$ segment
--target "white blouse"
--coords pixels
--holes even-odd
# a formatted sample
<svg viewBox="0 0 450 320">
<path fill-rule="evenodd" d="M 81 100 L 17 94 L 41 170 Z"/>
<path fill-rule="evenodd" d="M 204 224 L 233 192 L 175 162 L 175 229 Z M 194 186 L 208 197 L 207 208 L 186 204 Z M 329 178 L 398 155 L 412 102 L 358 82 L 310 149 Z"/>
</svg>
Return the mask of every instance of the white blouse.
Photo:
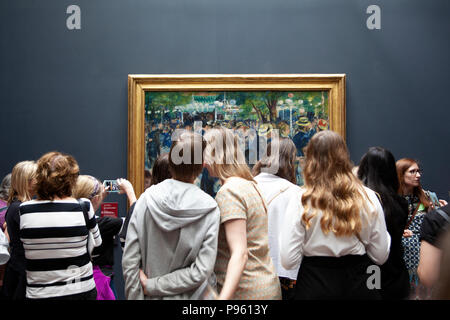
<svg viewBox="0 0 450 320">
<path fill-rule="evenodd" d="M 287 214 L 295 215 L 301 210 L 301 196 L 300 187 L 284 179 L 272 174 L 262 172 L 254 178 L 256 180 L 265 200 L 268 205 L 268 226 L 269 252 L 277 272 L 278 276 L 296 280 L 300 264 L 295 264 L 290 268 L 284 268 L 281 264 L 280 258 L 279 241 L 280 232 L 285 227 Z"/>
<path fill-rule="evenodd" d="M 320 212 L 312 219 L 310 228 L 307 231 L 301 220 L 304 210 L 300 202 L 300 210 L 295 212 L 292 210 L 287 209 L 286 223 L 283 224 L 283 228 L 280 233 L 280 248 L 281 264 L 288 269 L 292 268 L 300 264 L 303 256 L 318 256 L 339 257 L 347 255 L 362 255 L 366 253 L 372 260 L 376 264 L 381 265 L 387 260 L 390 250 L 390 245 L 391 239 L 386 227 L 383 209 L 375 193 L 368 188 L 364 188 L 371 202 L 368 203 L 369 213 L 361 211 L 362 223 L 362 229 L 359 235 L 360 239 L 354 235 L 350 236 L 336 237 L 331 231 L 326 235 L 321 231 L 320 220 L 323 214 Z M 301 194 L 306 191 L 302 187 Z"/>
</svg>

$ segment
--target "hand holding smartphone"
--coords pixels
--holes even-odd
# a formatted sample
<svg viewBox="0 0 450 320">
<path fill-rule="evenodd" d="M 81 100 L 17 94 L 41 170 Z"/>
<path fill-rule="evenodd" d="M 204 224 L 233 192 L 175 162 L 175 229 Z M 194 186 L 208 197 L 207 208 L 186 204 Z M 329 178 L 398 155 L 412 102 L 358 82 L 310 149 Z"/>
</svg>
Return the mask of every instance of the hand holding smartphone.
<svg viewBox="0 0 450 320">
<path fill-rule="evenodd" d="M 117 183 L 117 180 L 104 180 L 103 183 L 103 185 L 106 191 L 109 192 L 117 192 L 117 194 L 120 190 L 120 189 Z"/>
</svg>

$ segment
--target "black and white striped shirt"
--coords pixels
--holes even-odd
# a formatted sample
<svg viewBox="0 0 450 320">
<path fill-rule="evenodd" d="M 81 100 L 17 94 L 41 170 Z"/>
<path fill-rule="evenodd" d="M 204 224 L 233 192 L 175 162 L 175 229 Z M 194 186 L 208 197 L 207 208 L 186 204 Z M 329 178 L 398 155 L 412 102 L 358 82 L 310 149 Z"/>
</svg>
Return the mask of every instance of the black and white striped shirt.
<svg viewBox="0 0 450 320">
<path fill-rule="evenodd" d="M 93 278 L 93 272 L 86 246 L 89 232 L 93 235 L 90 239 L 96 247 L 100 245 L 102 241 L 94 214 L 93 208 L 89 200 L 81 199 L 87 203 L 89 221 L 87 225 L 80 205 L 77 200 L 65 200 L 45 201 L 31 200 L 20 205 L 20 236 L 25 252 L 27 281 L 26 298 L 44 298 L 66 296 L 86 292 L 96 287 Z"/>
</svg>

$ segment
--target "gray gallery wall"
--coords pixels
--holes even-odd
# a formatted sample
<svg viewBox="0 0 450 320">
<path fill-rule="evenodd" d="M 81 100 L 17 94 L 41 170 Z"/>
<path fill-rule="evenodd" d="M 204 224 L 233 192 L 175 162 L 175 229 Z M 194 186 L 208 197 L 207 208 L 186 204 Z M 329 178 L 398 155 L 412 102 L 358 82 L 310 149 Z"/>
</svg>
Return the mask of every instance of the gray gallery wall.
<svg viewBox="0 0 450 320">
<path fill-rule="evenodd" d="M 436 191 L 440 197 L 448 200 L 450 187 L 449 146 L 450 105 L 448 100 L 450 67 L 450 1 L 446 0 L 226 0 L 44 0 L 0 0 L 0 123 L 1 133 L 0 177 L 5 176 L 17 161 L 37 158 L 47 151 L 57 150 L 73 154 L 79 162 L 82 173 L 95 175 L 101 179 L 127 176 L 127 74 L 152 74 L 319 73 L 347 73 L 347 140 L 352 158 L 356 163 L 369 146 L 380 145 L 391 150 L 397 158 L 412 157 L 420 159 L 425 173 L 422 180 L 424 187 Z M 66 8 L 73 3 L 81 8 L 81 30 L 68 30 L 66 26 Z M 381 8 L 381 30 L 370 30 L 366 27 L 367 7 L 374 4 Z M 123 196 L 109 196 L 109 201 L 118 201 L 121 215 L 125 214 L 126 203 Z M 120 275 L 115 282 L 120 292 L 123 284 Z"/>
</svg>

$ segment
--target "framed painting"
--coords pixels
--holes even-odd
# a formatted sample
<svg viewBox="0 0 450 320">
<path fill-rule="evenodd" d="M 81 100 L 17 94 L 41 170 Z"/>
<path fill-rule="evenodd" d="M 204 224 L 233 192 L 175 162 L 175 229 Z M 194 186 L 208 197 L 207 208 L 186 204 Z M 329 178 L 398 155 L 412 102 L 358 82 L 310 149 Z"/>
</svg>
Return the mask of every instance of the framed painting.
<svg viewBox="0 0 450 320">
<path fill-rule="evenodd" d="M 210 128 L 218 125 L 233 129 L 247 141 L 255 136 L 269 136 L 271 131 L 277 129 L 280 136 L 291 138 L 296 146 L 299 160 L 303 155 L 302 150 L 314 133 L 328 129 L 338 132 L 345 140 L 345 74 L 278 74 L 274 75 L 128 75 L 128 178 L 133 185 L 138 197 L 144 190 L 144 170 L 150 170 L 157 156 L 170 150 L 172 132 L 178 129 L 186 129 L 203 133 Z M 300 169 L 297 170 L 298 184 L 302 184 Z M 200 176 L 198 183 L 204 190 L 203 182 Z M 249 166 L 255 164 L 250 161 Z"/>
</svg>

